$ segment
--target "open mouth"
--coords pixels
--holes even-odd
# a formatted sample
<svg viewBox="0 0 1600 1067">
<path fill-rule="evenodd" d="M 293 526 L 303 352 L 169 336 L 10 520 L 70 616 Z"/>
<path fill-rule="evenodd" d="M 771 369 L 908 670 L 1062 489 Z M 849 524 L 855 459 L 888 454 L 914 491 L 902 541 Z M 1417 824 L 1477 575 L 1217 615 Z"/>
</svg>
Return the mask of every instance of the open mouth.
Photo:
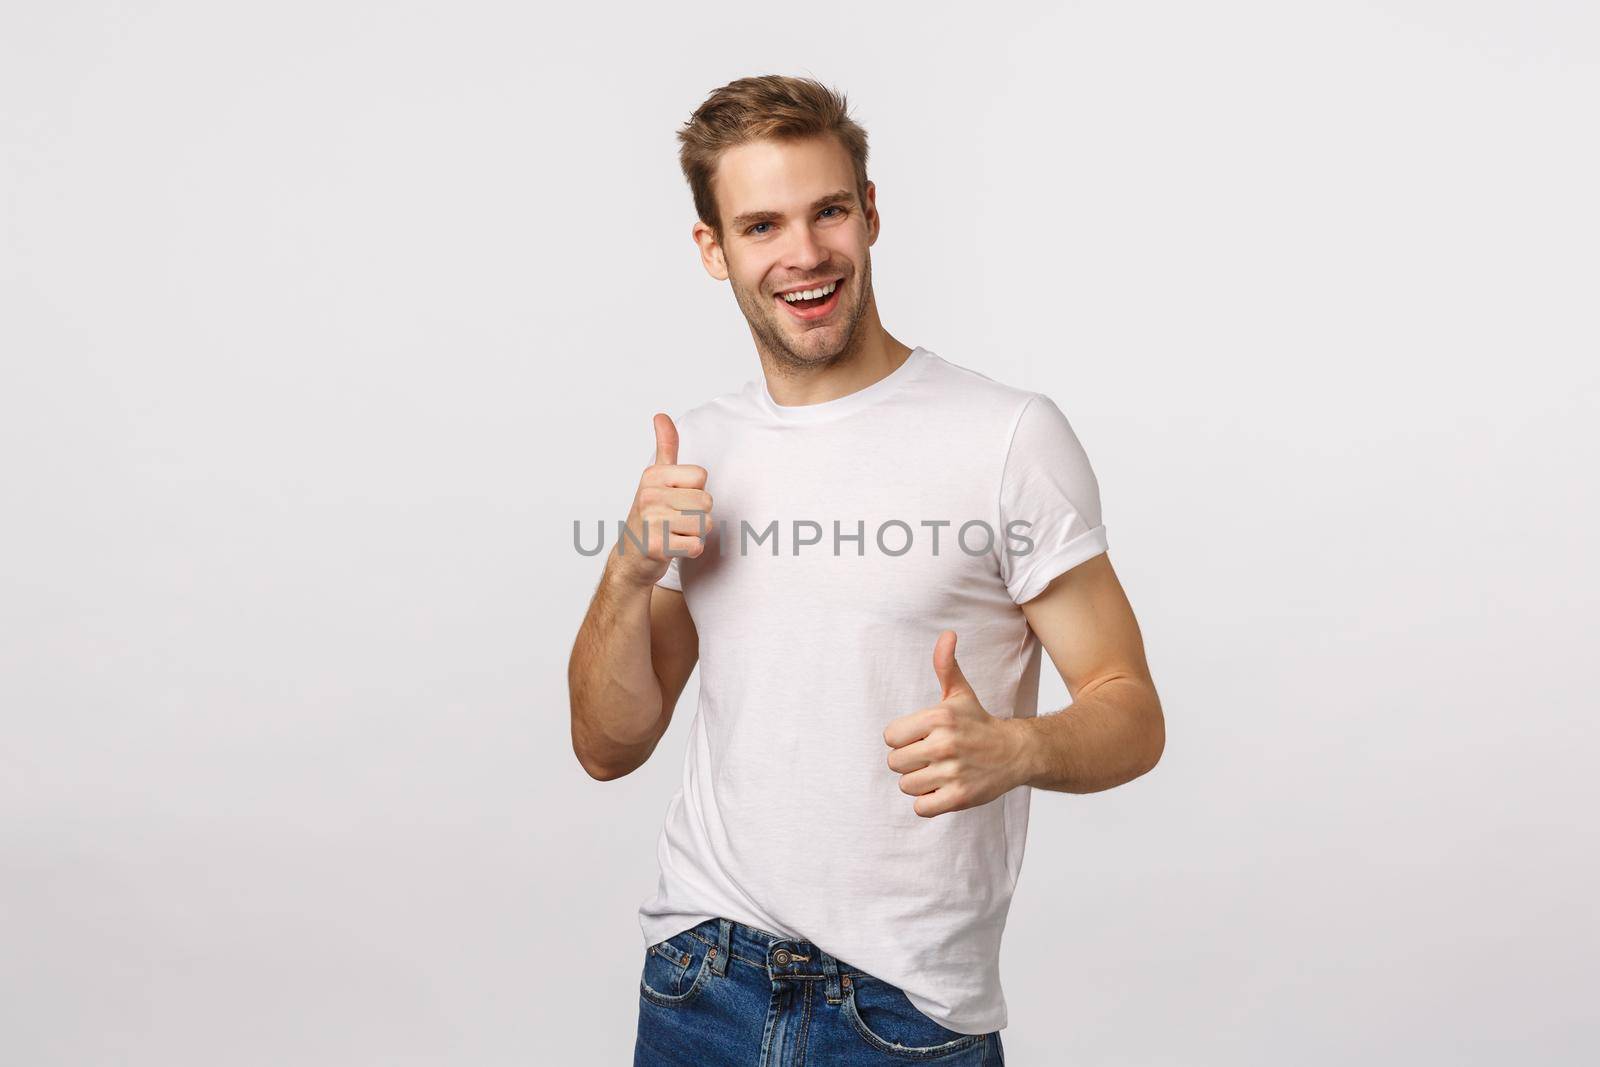
<svg viewBox="0 0 1600 1067">
<path fill-rule="evenodd" d="M 774 299 L 781 304 L 794 316 L 803 321 L 810 321 L 827 317 L 839 302 L 843 279 L 836 279 L 813 288 L 793 290 L 775 295 Z"/>
</svg>

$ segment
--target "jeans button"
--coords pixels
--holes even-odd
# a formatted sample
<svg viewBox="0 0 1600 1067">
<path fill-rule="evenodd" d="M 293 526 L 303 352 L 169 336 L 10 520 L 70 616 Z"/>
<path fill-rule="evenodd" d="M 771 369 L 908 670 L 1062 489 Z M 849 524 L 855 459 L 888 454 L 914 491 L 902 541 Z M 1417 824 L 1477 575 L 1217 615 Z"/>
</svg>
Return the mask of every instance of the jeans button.
<svg viewBox="0 0 1600 1067">
<path fill-rule="evenodd" d="M 779 966 L 786 966 L 790 961 L 790 954 L 785 950 L 780 949 L 774 955 L 774 962 Z"/>
</svg>

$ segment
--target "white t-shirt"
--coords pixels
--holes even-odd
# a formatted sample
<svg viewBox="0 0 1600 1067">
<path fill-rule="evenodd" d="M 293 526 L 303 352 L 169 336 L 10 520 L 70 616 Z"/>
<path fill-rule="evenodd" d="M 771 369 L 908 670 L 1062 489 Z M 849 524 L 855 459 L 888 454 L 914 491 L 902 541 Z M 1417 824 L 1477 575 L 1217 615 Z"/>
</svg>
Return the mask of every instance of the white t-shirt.
<svg viewBox="0 0 1600 1067">
<path fill-rule="evenodd" d="M 714 504 L 705 553 L 672 560 L 659 585 L 682 591 L 698 632 L 700 684 L 680 788 L 670 801 L 658 845 L 659 885 L 639 911 L 646 946 L 719 915 L 816 946 L 846 963 L 900 987 L 919 1011 L 953 1031 L 984 1034 L 1008 1024 L 997 964 L 1002 933 L 1023 857 L 1031 789 L 1019 786 L 984 806 L 920 817 L 888 763 L 883 731 L 891 721 L 942 700 L 931 657 L 940 630 L 957 631 L 956 660 L 986 711 L 999 717 L 1036 715 L 1041 647 L 1018 605 L 1039 594 L 1054 577 L 1107 549 L 1095 475 L 1066 417 L 1049 397 L 999 383 L 919 347 L 887 377 L 849 395 L 813 405 L 778 406 L 761 377 L 678 416 L 680 462 L 703 465 Z"/>
</svg>

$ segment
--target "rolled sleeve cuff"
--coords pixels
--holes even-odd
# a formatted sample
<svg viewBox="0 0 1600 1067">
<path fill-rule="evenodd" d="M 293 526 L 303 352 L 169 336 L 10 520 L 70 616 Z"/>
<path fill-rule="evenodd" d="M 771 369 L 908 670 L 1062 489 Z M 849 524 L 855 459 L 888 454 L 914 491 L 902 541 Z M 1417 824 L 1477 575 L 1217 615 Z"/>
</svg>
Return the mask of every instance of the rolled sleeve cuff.
<svg viewBox="0 0 1600 1067">
<path fill-rule="evenodd" d="M 1108 550 L 1106 530 L 1103 524 L 1084 532 L 1065 544 L 1047 552 L 1014 557 L 1014 566 L 1007 588 L 1012 600 L 1019 605 L 1040 594 L 1054 578 L 1080 564 Z"/>
</svg>

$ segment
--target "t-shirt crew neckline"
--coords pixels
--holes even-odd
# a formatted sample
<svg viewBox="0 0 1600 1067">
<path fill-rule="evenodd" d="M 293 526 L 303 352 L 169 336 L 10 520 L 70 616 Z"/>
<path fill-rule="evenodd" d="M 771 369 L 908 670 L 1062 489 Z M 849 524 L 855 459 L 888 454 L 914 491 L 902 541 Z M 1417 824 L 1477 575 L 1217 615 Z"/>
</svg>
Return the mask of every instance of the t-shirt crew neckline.
<svg viewBox="0 0 1600 1067">
<path fill-rule="evenodd" d="M 831 400 L 805 405 L 780 405 L 771 396 L 764 374 L 759 381 L 758 400 L 763 411 L 770 416 L 783 422 L 802 423 L 825 421 L 858 411 L 882 399 L 916 374 L 932 356 L 926 349 L 916 346 L 900 366 L 881 379 L 856 391 Z"/>
</svg>

